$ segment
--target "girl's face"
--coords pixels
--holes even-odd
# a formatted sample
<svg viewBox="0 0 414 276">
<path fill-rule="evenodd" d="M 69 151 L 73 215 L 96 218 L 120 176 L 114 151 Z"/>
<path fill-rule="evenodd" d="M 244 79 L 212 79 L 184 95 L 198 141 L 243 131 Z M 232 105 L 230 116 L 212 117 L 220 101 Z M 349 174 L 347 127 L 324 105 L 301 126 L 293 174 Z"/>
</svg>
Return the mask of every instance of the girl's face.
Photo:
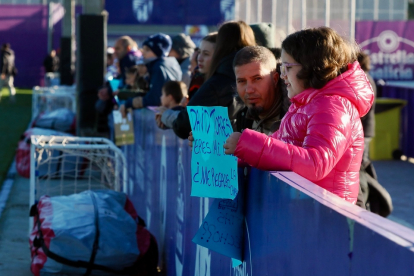
<svg viewBox="0 0 414 276">
<path fill-rule="evenodd" d="M 200 47 L 200 51 L 197 59 L 199 68 L 199 71 L 203 74 L 207 73 L 209 71 L 213 54 L 214 54 L 215 44 L 207 41 L 201 41 Z"/>
<path fill-rule="evenodd" d="M 289 98 L 292 98 L 300 93 L 305 90 L 303 80 L 297 79 L 297 73 L 301 70 L 302 66 L 298 62 L 294 60 L 292 56 L 291 56 L 282 49 L 281 56 L 282 63 L 281 74 L 281 78 L 285 83 L 287 87 L 288 95 Z"/>
</svg>

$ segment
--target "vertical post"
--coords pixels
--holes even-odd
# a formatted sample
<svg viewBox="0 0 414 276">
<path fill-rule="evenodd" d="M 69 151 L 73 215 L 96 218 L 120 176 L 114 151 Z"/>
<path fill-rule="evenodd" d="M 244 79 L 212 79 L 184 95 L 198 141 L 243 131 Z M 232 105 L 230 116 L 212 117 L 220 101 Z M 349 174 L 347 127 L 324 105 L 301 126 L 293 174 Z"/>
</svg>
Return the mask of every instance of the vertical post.
<svg viewBox="0 0 414 276">
<path fill-rule="evenodd" d="M 289 35 L 290 33 L 290 26 L 292 25 L 293 15 L 293 0 L 288 0 L 288 5 L 287 18 L 286 35 Z"/>
<path fill-rule="evenodd" d="M 53 7 L 54 3 L 50 1 L 48 3 L 48 34 L 47 52 L 50 53 L 53 48 Z"/>
<path fill-rule="evenodd" d="M 272 0 L 272 23 L 275 29 L 276 29 L 277 12 L 277 0 Z"/>
<path fill-rule="evenodd" d="M 64 0 L 63 4 L 65 12 L 64 16 L 62 20 L 62 31 L 61 44 L 60 71 L 60 83 L 63 85 L 72 85 L 73 81 L 74 65 L 75 60 L 74 53 L 74 26 L 75 4 L 75 0 Z"/>
<path fill-rule="evenodd" d="M 351 4 L 350 13 L 350 34 L 349 38 L 351 42 L 354 42 L 355 40 L 355 22 L 356 4 L 356 0 L 350 0 Z"/>
<path fill-rule="evenodd" d="M 301 30 L 306 29 L 307 23 L 307 8 L 306 4 L 307 4 L 306 0 L 302 0 L 302 6 L 301 11 L 302 15 L 301 20 Z"/>
<path fill-rule="evenodd" d="M 246 0 L 245 4 L 246 12 L 245 21 L 248 25 L 250 22 L 250 16 L 251 4 L 250 0 Z"/>
<path fill-rule="evenodd" d="M 262 0 L 257 0 L 257 15 L 256 19 L 257 23 L 263 22 L 262 21 Z"/>
<path fill-rule="evenodd" d="M 330 0 L 325 0 L 325 26 L 328 27 L 330 26 Z"/>
<path fill-rule="evenodd" d="M 373 17 L 374 21 L 378 21 L 379 9 L 379 0 L 374 0 L 374 9 L 373 14 L 374 12 Z"/>
<path fill-rule="evenodd" d="M 240 0 L 235 0 L 234 13 L 234 19 L 236 20 L 240 20 L 241 16 L 240 18 Z"/>
</svg>

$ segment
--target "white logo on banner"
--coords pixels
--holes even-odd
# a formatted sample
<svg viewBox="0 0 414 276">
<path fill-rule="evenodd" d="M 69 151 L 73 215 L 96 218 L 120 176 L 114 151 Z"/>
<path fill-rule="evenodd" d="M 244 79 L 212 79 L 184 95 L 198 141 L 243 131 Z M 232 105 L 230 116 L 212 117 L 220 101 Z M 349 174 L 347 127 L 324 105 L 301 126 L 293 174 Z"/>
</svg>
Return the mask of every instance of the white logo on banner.
<svg viewBox="0 0 414 276">
<path fill-rule="evenodd" d="M 381 33 L 378 38 L 378 45 L 381 50 L 381 51 L 385 52 L 390 53 L 396 50 L 399 46 L 399 38 L 397 34 L 393 31 L 389 30 L 386 30 Z"/>
<path fill-rule="evenodd" d="M 220 3 L 220 9 L 221 13 L 224 18 L 225 21 L 232 20 L 234 20 L 235 0 L 221 0 Z"/>
<path fill-rule="evenodd" d="M 410 50 L 406 47 L 401 50 L 399 49 L 401 42 L 414 48 L 414 42 L 408 39 L 398 36 L 398 34 L 391 30 L 386 30 L 381 32 L 378 37 L 374 37 L 364 41 L 358 45 L 370 56 L 371 64 L 371 69 L 370 74 L 375 79 L 398 80 L 411 80 L 414 78 L 412 66 L 414 66 L 414 54 L 412 49 Z M 373 43 L 377 43 L 380 52 L 371 52 L 370 49 L 363 49 Z M 411 67 L 406 67 L 408 65 Z"/>
<path fill-rule="evenodd" d="M 151 0 L 133 0 L 133 10 L 136 18 L 139 22 L 143 23 L 148 21 L 152 13 L 153 7 L 153 1 Z"/>
<path fill-rule="evenodd" d="M 197 244 L 196 251 L 195 276 L 210 276 L 211 260 L 211 255 L 208 249 Z M 209 198 L 200 198 L 200 205 L 199 222 L 200 227 L 202 223 L 209 210 Z"/>
</svg>

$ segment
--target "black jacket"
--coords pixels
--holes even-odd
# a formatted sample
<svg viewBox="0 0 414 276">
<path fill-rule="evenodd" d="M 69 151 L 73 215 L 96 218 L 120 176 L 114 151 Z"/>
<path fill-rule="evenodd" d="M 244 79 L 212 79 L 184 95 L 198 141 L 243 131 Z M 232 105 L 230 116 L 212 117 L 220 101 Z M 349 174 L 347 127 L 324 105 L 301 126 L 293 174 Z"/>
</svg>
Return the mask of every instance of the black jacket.
<svg viewBox="0 0 414 276">
<path fill-rule="evenodd" d="M 375 135 L 375 101 L 377 93 L 377 90 L 375 82 L 372 77 L 368 74 L 367 75 L 368 79 L 370 82 L 374 92 L 374 102 L 370 110 L 365 116 L 361 118 L 362 124 L 363 125 L 364 137 L 374 137 Z"/>
<path fill-rule="evenodd" d="M 237 101 L 236 83 L 235 76 L 232 65 L 236 51 L 222 59 L 219 66 L 215 72 L 198 90 L 192 97 L 187 106 L 221 106 L 228 107 L 229 118 L 232 123 L 233 129 L 236 130 L 236 122 L 237 114 L 244 106 L 243 102 Z M 179 114 L 173 125 L 173 129 L 177 136 L 183 139 L 187 139 L 190 131 L 191 131 L 191 127 L 188 112 L 187 114 L 187 109 L 183 109 Z"/>
<path fill-rule="evenodd" d="M 0 73 L 3 74 L 7 75 L 9 76 L 14 74 L 15 66 L 15 58 L 14 51 L 11 49 L 4 49 L 6 50 L 1 50 L 0 57 Z"/>
</svg>

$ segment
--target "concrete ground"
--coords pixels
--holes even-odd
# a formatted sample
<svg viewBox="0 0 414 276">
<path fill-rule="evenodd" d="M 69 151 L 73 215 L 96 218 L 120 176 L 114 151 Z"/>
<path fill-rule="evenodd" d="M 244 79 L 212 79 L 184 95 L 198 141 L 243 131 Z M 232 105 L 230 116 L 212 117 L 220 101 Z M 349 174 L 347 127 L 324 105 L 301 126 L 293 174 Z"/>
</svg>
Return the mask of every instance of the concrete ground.
<svg viewBox="0 0 414 276">
<path fill-rule="evenodd" d="M 29 221 L 28 217 L 29 211 L 29 180 L 16 176 L 10 194 L 3 211 L 0 215 L 0 275 L 27 276 L 32 275 L 30 271 L 30 255 L 28 239 L 28 235 Z M 379 181 L 388 191 L 393 199 L 394 211 L 389 217 L 390 219 L 413 229 L 414 229 L 414 202 L 413 198 L 414 192 L 414 164 L 402 161 L 376 161 L 374 164 L 378 175 Z M 1 206 L 1 197 L 0 199 L 0 208 Z"/>
</svg>

